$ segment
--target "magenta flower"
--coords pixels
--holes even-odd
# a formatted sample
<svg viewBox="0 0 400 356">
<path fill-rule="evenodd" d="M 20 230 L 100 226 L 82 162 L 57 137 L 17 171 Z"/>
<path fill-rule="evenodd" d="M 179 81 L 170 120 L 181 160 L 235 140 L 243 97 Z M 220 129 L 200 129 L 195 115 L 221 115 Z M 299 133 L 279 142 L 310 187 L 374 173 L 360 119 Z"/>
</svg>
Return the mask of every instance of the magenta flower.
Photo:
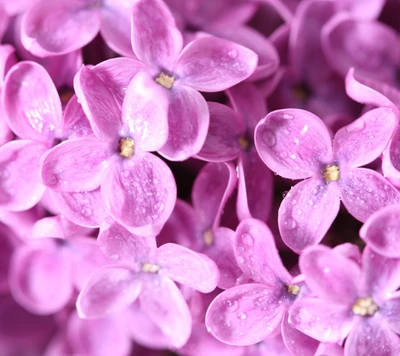
<svg viewBox="0 0 400 356">
<path fill-rule="evenodd" d="M 366 355 L 377 356 L 398 354 L 400 350 L 399 336 L 400 328 L 399 312 L 400 302 L 400 296 L 397 290 L 400 285 L 400 259 L 388 259 L 373 252 L 368 247 L 364 250 L 361 265 L 324 246 L 315 246 L 307 249 L 300 257 L 300 267 L 307 285 L 316 297 L 306 297 L 295 302 L 289 313 L 289 322 L 306 334 L 320 341 L 341 343 L 346 339 L 344 347 L 344 355 Z"/>
<path fill-rule="evenodd" d="M 156 151 L 164 145 L 168 134 L 167 120 L 168 100 L 163 89 L 159 86 L 144 72 L 139 72 L 134 78 L 128 88 L 121 110 L 112 93 L 93 71 L 83 67 L 76 77 L 75 84 L 77 95 L 90 122 L 95 136 L 69 140 L 53 148 L 43 159 L 42 170 L 43 183 L 48 187 L 59 192 L 68 192 L 93 191 L 101 185 L 101 195 L 109 213 L 119 222 L 137 234 L 150 235 L 159 232 L 172 211 L 176 200 L 176 185 L 171 171 L 163 161 L 147 151 Z M 76 161 L 77 153 L 81 159 Z M 158 101 L 153 100 L 155 94 Z"/>
<path fill-rule="evenodd" d="M 214 262 L 205 256 L 194 252 L 179 245 L 168 243 L 156 248 L 155 238 L 135 236 L 116 223 L 112 223 L 102 227 L 98 240 L 99 245 L 106 255 L 121 262 L 118 264 L 106 266 L 97 270 L 82 289 L 78 297 L 77 304 L 78 316 L 85 318 L 97 318 L 109 315 L 127 308 L 138 299 L 141 310 L 148 316 L 151 321 L 169 340 L 174 347 L 180 347 L 184 345 L 190 336 L 192 321 L 189 309 L 182 295 L 174 281 L 188 286 L 204 293 L 208 293 L 215 289 L 219 276 L 218 270 Z"/>
<path fill-rule="evenodd" d="M 388 143 L 397 122 L 396 117 L 390 108 L 380 108 L 368 112 L 352 123 L 339 130 L 334 137 L 332 145 L 330 136 L 325 125 L 313 114 L 302 110 L 290 109 L 274 111 L 261 120 L 256 129 L 255 136 L 255 144 L 262 159 L 270 169 L 285 178 L 298 179 L 309 178 L 294 186 L 284 198 L 279 209 L 278 223 L 282 239 L 294 251 L 301 251 L 307 246 L 317 244 L 323 237 L 331 225 L 338 212 L 341 200 L 351 215 L 363 222 L 373 213 L 383 207 L 400 201 L 400 193 L 378 173 L 372 170 L 358 167 L 370 163 L 380 155 Z"/>
</svg>

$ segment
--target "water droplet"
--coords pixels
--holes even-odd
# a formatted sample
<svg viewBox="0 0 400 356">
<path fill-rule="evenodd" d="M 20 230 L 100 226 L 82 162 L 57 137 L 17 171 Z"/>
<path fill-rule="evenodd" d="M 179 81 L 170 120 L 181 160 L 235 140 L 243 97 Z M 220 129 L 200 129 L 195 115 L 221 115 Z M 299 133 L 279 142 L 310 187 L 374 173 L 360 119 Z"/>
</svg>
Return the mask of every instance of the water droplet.
<svg viewBox="0 0 400 356">
<path fill-rule="evenodd" d="M 91 208 L 87 206 L 84 206 L 81 211 L 82 215 L 86 217 L 90 217 L 93 213 Z"/>
<path fill-rule="evenodd" d="M 295 154 L 291 154 L 290 157 L 290 158 L 295 159 L 296 159 L 296 155 Z"/>
<path fill-rule="evenodd" d="M 300 133 L 302 134 L 300 135 L 304 135 L 308 130 L 309 129 L 308 125 L 305 125 L 302 129 Z"/>
<path fill-rule="evenodd" d="M 153 208 L 154 208 L 154 212 L 158 214 L 162 212 L 164 209 L 164 203 L 160 202 L 159 202 L 155 204 Z"/>
<path fill-rule="evenodd" d="M 119 259 L 119 255 L 117 254 L 114 254 L 110 255 L 111 260 L 112 259 L 116 259 L 115 260 Z"/>
<path fill-rule="evenodd" d="M 347 126 L 347 132 L 349 133 L 354 132 L 358 132 L 364 129 L 365 125 L 365 124 L 364 120 L 360 119 L 358 119 L 351 124 Z"/>
<path fill-rule="evenodd" d="M 229 301 L 228 306 L 230 310 L 230 311 L 234 312 L 235 311 L 239 308 L 239 304 L 237 300 L 233 300 L 235 301 L 230 302 L 232 301 Z"/>
<path fill-rule="evenodd" d="M 325 273 L 329 273 L 330 271 L 330 269 L 331 268 L 327 267 L 323 269 L 324 274 Z"/>
<path fill-rule="evenodd" d="M 290 120 L 294 118 L 294 116 L 290 114 L 286 113 L 283 113 L 282 116 L 282 118 L 286 120 Z"/>
<path fill-rule="evenodd" d="M 268 130 L 263 132 L 262 138 L 265 144 L 269 147 L 273 147 L 276 143 L 276 138 L 273 132 Z"/>
<path fill-rule="evenodd" d="M 242 234 L 241 238 L 243 243 L 248 246 L 251 247 L 254 245 L 254 238 L 250 235 L 251 234 L 246 233 Z"/>
<path fill-rule="evenodd" d="M 229 57 L 234 59 L 235 58 L 239 55 L 238 54 L 237 50 L 233 49 L 228 52 Z"/>
<path fill-rule="evenodd" d="M 244 258 L 242 256 L 238 256 L 237 259 L 238 264 L 243 264 L 244 262 Z"/>
<path fill-rule="evenodd" d="M 289 191 L 284 191 L 282 194 L 282 198 L 285 198 L 287 196 L 288 192 Z"/>
<path fill-rule="evenodd" d="M 293 218 L 289 218 L 284 221 L 284 225 L 287 230 L 291 230 L 295 229 L 297 225 L 295 220 Z"/>
<path fill-rule="evenodd" d="M 290 133 L 290 131 L 286 129 L 283 131 L 285 135 L 289 135 Z"/>
<path fill-rule="evenodd" d="M 239 319 L 243 320 L 247 318 L 247 315 L 244 313 L 238 313 L 237 316 Z"/>
</svg>

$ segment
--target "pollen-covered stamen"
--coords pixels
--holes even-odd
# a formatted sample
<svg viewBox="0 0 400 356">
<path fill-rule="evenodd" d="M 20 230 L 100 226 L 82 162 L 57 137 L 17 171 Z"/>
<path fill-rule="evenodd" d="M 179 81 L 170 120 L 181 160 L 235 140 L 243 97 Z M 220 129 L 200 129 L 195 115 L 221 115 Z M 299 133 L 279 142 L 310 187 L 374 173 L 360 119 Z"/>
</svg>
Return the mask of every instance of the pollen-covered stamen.
<svg viewBox="0 0 400 356">
<path fill-rule="evenodd" d="M 155 80 L 157 83 L 168 89 L 171 89 L 175 79 L 173 76 L 169 76 L 163 72 L 160 73 L 160 74 Z"/>
<path fill-rule="evenodd" d="M 364 316 L 370 316 L 374 315 L 378 308 L 377 304 L 375 303 L 371 297 L 363 297 L 357 299 L 352 308 L 353 313 L 357 315 Z"/>
<path fill-rule="evenodd" d="M 243 150 L 247 150 L 250 144 L 249 140 L 248 139 L 245 135 L 241 135 L 243 136 L 239 137 L 238 141 Z"/>
<path fill-rule="evenodd" d="M 118 143 L 118 152 L 121 156 L 125 158 L 129 158 L 133 156 L 135 152 L 134 149 L 134 140 L 131 138 L 121 138 Z"/>
<path fill-rule="evenodd" d="M 142 271 L 144 272 L 153 273 L 157 273 L 160 269 L 161 267 L 158 265 L 150 263 L 144 263 L 142 267 Z"/>
<path fill-rule="evenodd" d="M 287 290 L 290 294 L 295 295 L 295 296 L 298 295 L 298 294 L 300 290 L 300 286 L 298 285 L 294 285 L 286 283 L 285 286 Z"/>
<path fill-rule="evenodd" d="M 208 230 L 204 232 L 203 236 L 203 240 L 206 246 L 209 246 L 213 244 L 214 240 L 214 236 L 211 230 L 209 228 Z"/>
<path fill-rule="evenodd" d="M 327 165 L 323 171 L 323 177 L 325 182 L 328 183 L 332 181 L 338 181 L 340 178 L 340 174 L 339 167 L 336 165 Z"/>
</svg>

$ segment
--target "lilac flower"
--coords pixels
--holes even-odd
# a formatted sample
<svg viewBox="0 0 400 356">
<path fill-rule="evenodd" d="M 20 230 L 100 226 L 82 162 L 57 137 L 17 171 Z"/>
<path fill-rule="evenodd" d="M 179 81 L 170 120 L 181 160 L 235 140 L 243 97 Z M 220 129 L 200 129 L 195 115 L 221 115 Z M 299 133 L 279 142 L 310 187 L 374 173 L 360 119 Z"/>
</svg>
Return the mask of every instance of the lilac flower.
<svg viewBox="0 0 400 356">
<path fill-rule="evenodd" d="M 93 71 L 83 67 L 75 78 L 75 87 L 83 108 L 88 117 L 95 136 L 66 141 L 52 149 L 43 159 L 42 170 L 43 183 L 51 189 L 62 192 L 93 191 L 101 185 L 101 195 L 109 213 L 123 225 L 139 234 L 150 235 L 159 232 L 173 209 L 176 197 L 176 185 L 171 171 L 162 160 L 147 152 L 157 150 L 163 146 L 168 134 L 166 113 L 168 108 L 168 100 L 164 91 L 144 72 L 139 72 L 134 78 L 128 88 L 121 110 L 112 93 Z M 79 151 L 80 159 L 76 163 L 76 156 Z M 152 100 L 155 94 L 158 98 L 156 102 Z"/>
<path fill-rule="evenodd" d="M 400 193 L 378 173 L 372 170 L 358 167 L 373 161 L 380 155 L 390 139 L 397 121 L 392 109 L 382 108 L 369 111 L 351 124 L 339 130 L 335 135 L 332 146 L 329 134 L 325 126 L 318 117 L 308 112 L 294 109 L 279 110 L 271 113 L 261 120 L 255 131 L 255 143 L 260 156 L 269 168 L 285 178 L 298 179 L 309 178 L 294 186 L 284 198 L 279 209 L 278 223 L 280 232 L 285 243 L 295 251 L 300 251 L 310 245 L 316 244 L 322 239 L 338 213 L 341 199 L 351 215 L 363 222 L 374 212 L 387 205 L 400 201 Z"/>
<path fill-rule="evenodd" d="M 376 356 L 397 354 L 400 350 L 399 335 L 399 315 L 400 295 L 396 291 L 400 285 L 400 260 L 385 258 L 373 252 L 368 247 L 364 249 L 361 267 L 355 262 L 324 246 L 315 246 L 307 249 L 300 257 L 300 267 L 307 285 L 316 297 L 306 297 L 295 302 L 289 313 L 289 320 L 296 328 L 318 340 L 328 342 L 342 343 L 346 337 L 344 355 L 367 355 Z"/>
<path fill-rule="evenodd" d="M 189 286 L 204 293 L 208 293 L 215 289 L 219 276 L 218 270 L 214 262 L 205 256 L 197 253 L 178 245 L 167 243 L 156 249 L 155 238 L 134 236 L 117 223 L 112 223 L 107 226 L 103 226 L 98 239 L 99 244 L 106 255 L 118 260 L 120 264 L 106 266 L 97 270 L 82 289 L 78 297 L 77 304 L 78 316 L 85 318 L 99 318 L 127 308 L 138 299 L 141 311 L 145 313 L 153 324 L 161 331 L 174 347 L 182 347 L 190 336 L 192 322 L 189 309 L 181 293 L 173 281 Z"/>
<path fill-rule="evenodd" d="M 130 25 L 129 20 L 129 11 L 134 1 L 114 0 L 81 0 L 66 2 L 55 2 L 51 0 L 39 0 L 24 15 L 22 22 L 22 42 L 27 49 L 37 56 L 43 57 L 64 54 L 80 49 L 91 41 L 99 31 L 109 46 L 117 52 L 132 57 L 129 34 Z"/>
</svg>

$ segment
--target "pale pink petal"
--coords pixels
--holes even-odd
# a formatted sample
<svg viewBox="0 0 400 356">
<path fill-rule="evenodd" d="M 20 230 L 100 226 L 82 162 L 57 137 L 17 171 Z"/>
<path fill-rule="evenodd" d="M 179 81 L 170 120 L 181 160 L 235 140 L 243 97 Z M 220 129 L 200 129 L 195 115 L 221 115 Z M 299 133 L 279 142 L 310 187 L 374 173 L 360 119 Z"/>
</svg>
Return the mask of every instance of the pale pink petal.
<svg viewBox="0 0 400 356">
<path fill-rule="evenodd" d="M 205 255 L 199 254 L 184 247 L 176 244 L 166 243 L 158 248 L 156 255 L 157 262 L 162 268 L 162 275 L 167 276 L 176 282 L 189 286 L 203 293 L 209 293 L 216 288 L 219 278 L 219 272 L 217 267 L 214 262 Z"/>
<path fill-rule="evenodd" d="M 237 262 L 240 268 L 254 281 L 265 284 L 272 288 L 279 285 L 283 282 L 289 283 L 292 278 L 282 263 L 276 247 L 274 238 L 269 228 L 263 223 L 255 219 L 248 219 L 241 222 L 237 228 L 236 232 L 236 236 L 234 244 L 234 250 Z"/>
<path fill-rule="evenodd" d="M 396 355 L 400 353 L 400 341 L 399 336 L 389 329 L 384 323 L 380 322 L 374 318 L 368 318 L 360 320 L 351 332 L 348 337 L 345 344 L 345 356 L 350 356 L 354 355 L 361 356 L 371 356 Z"/>
<path fill-rule="evenodd" d="M 337 131 L 333 141 L 333 151 L 336 158 L 340 164 L 347 165 L 352 168 L 368 164 L 378 157 L 383 151 L 392 135 L 397 124 L 397 119 L 392 109 L 388 108 L 379 108 L 369 111 L 353 122 Z"/>
<path fill-rule="evenodd" d="M 135 2 L 132 11 L 132 21 L 131 32 L 132 46 L 135 53 L 138 58 L 147 64 L 157 67 L 161 69 L 171 70 L 175 60 L 181 50 L 183 41 L 182 36 L 175 24 L 175 21 L 167 6 L 160 0 L 139 0 Z"/>
<path fill-rule="evenodd" d="M 239 153 L 242 149 L 239 140 L 245 132 L 245 127 L 243 121 L 235 111 L 222 104 L 214 102 L 207 102 L 210 114 L 210 124 L 205 142 L 201 150 L 196 156 L 199 158 L 209 162 L 227 162 L 238 157 Z"/>
<path fill-rule="evenodd" d="M 10 289 L 15 299 L 25 308 L 35 314 L 48 314 L 56 312 L 62 309 L 68 302 L 72 296 L 73 289 L 72 278 L 72 266 L 70 258 L 60 246 L 57 246 L 57 239 L 41 239 L 33 242 L 20 248 L 14 255 L 11 263 L 10 278 Z M 61 238 L 59 243 L 63 242 Z"/>
<path fill-rule="evenodd" d="M 391 258 L 400 258 L 400 205 L 389 205 L 372 214 L 365 222 L 360 231 L 360 236 L 373 250 L 382 255 Z"/>
<path fill-rule="evenodd" d="M 145 237 L 134 235 L 127 230 L 123 226 L 108 218 L 102 225 L 97 240 L 98 246 L 109 258 L 122 261 L 128 264 L 136 265 L 135 263 L 145 260 L 156 251 L 156 241 L 155 237 Z"/>
<path fill-rule="evenodd" d="M 47 148 L 41 144 L 26 140 L 16 140 L 8 143 L 0 147 L 0 170 L 2 173 L 0 179 L 0 206 L 8 210 L 17 211 L 21 211 L 29 209 L 39 202 L 43 195 L 46 187 L 41 183 L 40 172 L 40 158 L 46 152 Z"/>
<path fill-rule="evenodd" d="M 169 134 L 168 139 L 165 145 L 159 152 L 165 157 L 170 160 L 177 161 L 182 161 L 194 155 L 200 151 L 205 141 L 210 121 L 208 108 L 205 100 L 202 95 L 192 88 L 185 86 L 174 86 L 172 93 L 172 100 L 169 108 L 168 117 Z"/>
<path fill-rule="evenodd" d="M 103 199 L 112 217 L 130 231 L 135 234 L 143 236 L 156 236 L 163 226 L 171 214 L 175 204 L 177 194 L 175 181 L 172 173 L 169 167 L 159 158 L 149 153 L 142 153 L 141 155 L 137 155 L 132 158 L 113 163 L 105 173 L 101 189 Z"/>
<path fill-rule="evenodd" d="M 192 327 L 192 320 L 189 309 L 181 293 L 176 285 L 169 278 L 161 277 L 154 280 L 151 278 L 144 283 L 142 292 L 139 298 L 141 308 L 169 339 L 174 347 L 178 348 L 183 346 L 187 341 L 190 335 Z"/>
<path fill-rule="evenodd" d="M 0 45 L 0 83 L 2 83 L 3 82 L 6 75 L 10 68 L 17 63 L 17 57 L 16 59 L 15 49 L 13 46 L 6 44 L 2 45 Z M 1 6 L 0 8 L 0 19 L 1 17 Z M 1 27 L 0 29 L 0 38 L 1 36 Z M 1 24 L 1 19 L 0 22 Z"/>
<path fill-rule="evenodd" d="M 400 187 L 400 125 L 398 125 L 392 138 L 389 143 L 388 148 L 383 152 L 382 163 L 382 170 L 385 177 L 390 181 L 397 187 Z"/>
<path fill-rule="evenodd" d="M 99 187 L 102 180 L 103 173 L 107 166 L 105 161 L 113 154 L 108 144 L 101 141 L 96 138 L 77 138 L 79 139 L 65 141 L 55 147 L 47 152 L 43 159 L 41 170 L 42 174 L 43 184 L 54 190 L 64 192 L 87 191 L 93 190 Z"/>
<path fill-rule="evenodd" d="M 400 335 L 400 296 L 399 292 L 391 294 L 391 298 L 386 300 L 380 304 L 379 313 L 384 317 L 385 321 L 391 330 Z"/>
<path fill-rule="evenodd" d="M 161 85 L 157 84 L 154 80 L 148 73 L 141 71 L 135 75 L 128 87 L 122 108 L 122 119 L 123 127 L 120 133 L 121 136 L 131 136 L 135 144 L 135 148 L 146 151 L 156 151 L 162 148 L 166 142 L 168 137 L 168 119 L 169 97 L 166 90 Z"/>
<path fill-rule="evenodd" d="M 384 0 L 338 0 L 335 4 L 338 11 L 345 11 L 350 12 L 352 16 L 358 19 L 369 20 L 374 19 L 378 17 L 385 3 Z"/>
<path fill-rule="evenodd" d="M 51 0 L 43 0 L 38 2 L 26 12 L 22 21 L 22 42 L 26 48 L 34 54 L 40 57 L 57 54 L 64 54 L 81 48 L 92 40 L 99 31 L 100 23 L 100 19 L 95 8 L 88 6 L 87 2 L 82 0 L 75 0 L 67 2 L 55 2 Z"/>
<path fill-rule="evenodd" d="M 278 303 L 276 297 L 269 287 L 255 283 L 253 284 L 246 284 L 234 287 L 227 290 L 218 295 L 212 302 L 207 310 L 205 322 L 208 329 L 214 337 L 227 344 L 241 346 L 254 344 L 264 339 L 267 335 L 271 334 L 280 323 L 284 312 L 284 307 Z"/>
<path fill-rule="evenodd" d="M 61 138 L 66 139 L 66 138 L 71 139 L 85 137 L 90 136 L 94 136 L 93 131 L 91 127 L 88 119 L 82 109 L 82 107 L 78 101 L 77 96 L 73 95 L 66 105 L 63 116 L 64 122 L 64 126 L 62 129 L 62 133 Z"/>
<path fill-rule="evenodd" d="M 75 224 L 60 214 L 56 216 L 46 217 L 42 219 L 36 221 L 32 228 L 32 237 L 36 238 L 51 237 L 67 238 L 76 235 L 85 236 L 83 235 L 88 235 L 92 232 L 91 229 L 88 229 Z"/>
<path fill-rule="evenodd" d="M 136 300 L 142 288 L 142 282 L 132 269 L 123 265 L 109 265 L 101 268 L 94 272 L 90 279 L 81 291 L 76 302 L 76 306 L 79 317 L 88 319 L 104 317 L 126 308 Z"/>
<path fill-rule="evenodd" d="M 55 136 L 62 126 L 62 111 L 60 99 L 56 89 L 49 75 L 43 67 L 33 62 L 21 62 L 11 68 L 6 77 L 2 94 L 7 121 L 11 129 L 20 137 L 45 142 L 51 143 Z"/>
<path fill-rule="evenodd" d="M 388 205 L 400 203 L 400 193 L 395 187 L 380 174 L 370 169 L 360 168 L 355 168 L 343 174 L 338 182 L 341 198 L 343 203 L 351 215 L 357 219 L 363 222 L 372 214 L 382 208 Z"/>
<path fill-rule="evenodd" d="M 222 39 L 214 37 L 203 37 L 190 42 L 182 51 L 177 61 L 176 66 L 174 71 L 178 77 L 180 83 L 191 87 L 199 91 L 210 92 L 222 91 L 235 85 L 249 77 L 253 72 L 256 67 L 258 58 L 254 52 L 238 44 Z"/>
<path fill-rule="evenodd" d="M 107 218 L 108 214 L 106 211 L 100 192 L 100 187 L 92 191 L 86 191 L 69 193 L 51 191 L 51 196 L 55 204 L 59 207 L 60 213 L 73 222 L 78 225 L 86 227 L 100 227 L 103 221 Z"/>
<path fill-rule="evenodd" d="M 304 299 L 297 300 L 289 311 L 289 323 L 302 332 L 311 337 L 322 342 L 342 342 L 348 335 L 354 324 L 354 316 L 351 312 L 351 306 L 332 303 L 323 299 L 313 298 L 302 298 Z"/>
<path fill-rule="evenodd" d="M 299 183 L 292 187 L 283 200 L 279 209 L 278 221 L 280 233 L 285 244 L 298 253 L 308 246 L 314 245 L 320 242 L 332 224 L 338 213 L 340 205 L 340 193 L 333 181 L 328 186 L 325 182 L 312 178 Z"/>
<path fill-rule="evenodd" d="M 301 271 L 305 277 L 307 285 L 314 294 L 319 297 L 330 303 L 339 303 L 345 305 L 351 303 L 356 299 L 358 291 L 358 282 L 361 277 L 361 273 L 360 266 L 356 264 L 353 260 L 347 258 L 325 246 L 320 245 L 311 247 L 304 251 L 300 257 L 299 263 Z"/>
<path fill-rule="evenodd" d="M 111 91 L 103 81 L 97 76 L 96 72 L 83 66 L 74 79 L 74 86 L 78 99 L 82 106 L 83 110 L 88 118 L 92 127 L 94 133 L 98 138 L 106 140 L 113 140 L 117 136 L 122 124 L 121 121 L 121 113 L 120 108 L 115 100 Z"/>
<path fill-rule="evenodd" d="M 310 112 L 298 109 L 285 109 L 275 111 L 269 114 L 263 119 L 258 124 L 255 131 L 255 144 L 260 157 L 271 170 L 286 178 L 296 179 L 300 179 L 309 177 L 320 170 L 322 164 L 331 160 L 332 151 L 331 146 L 331 139 L 328 131 L 324 123 L 316 116 Z"/>
</svg>

